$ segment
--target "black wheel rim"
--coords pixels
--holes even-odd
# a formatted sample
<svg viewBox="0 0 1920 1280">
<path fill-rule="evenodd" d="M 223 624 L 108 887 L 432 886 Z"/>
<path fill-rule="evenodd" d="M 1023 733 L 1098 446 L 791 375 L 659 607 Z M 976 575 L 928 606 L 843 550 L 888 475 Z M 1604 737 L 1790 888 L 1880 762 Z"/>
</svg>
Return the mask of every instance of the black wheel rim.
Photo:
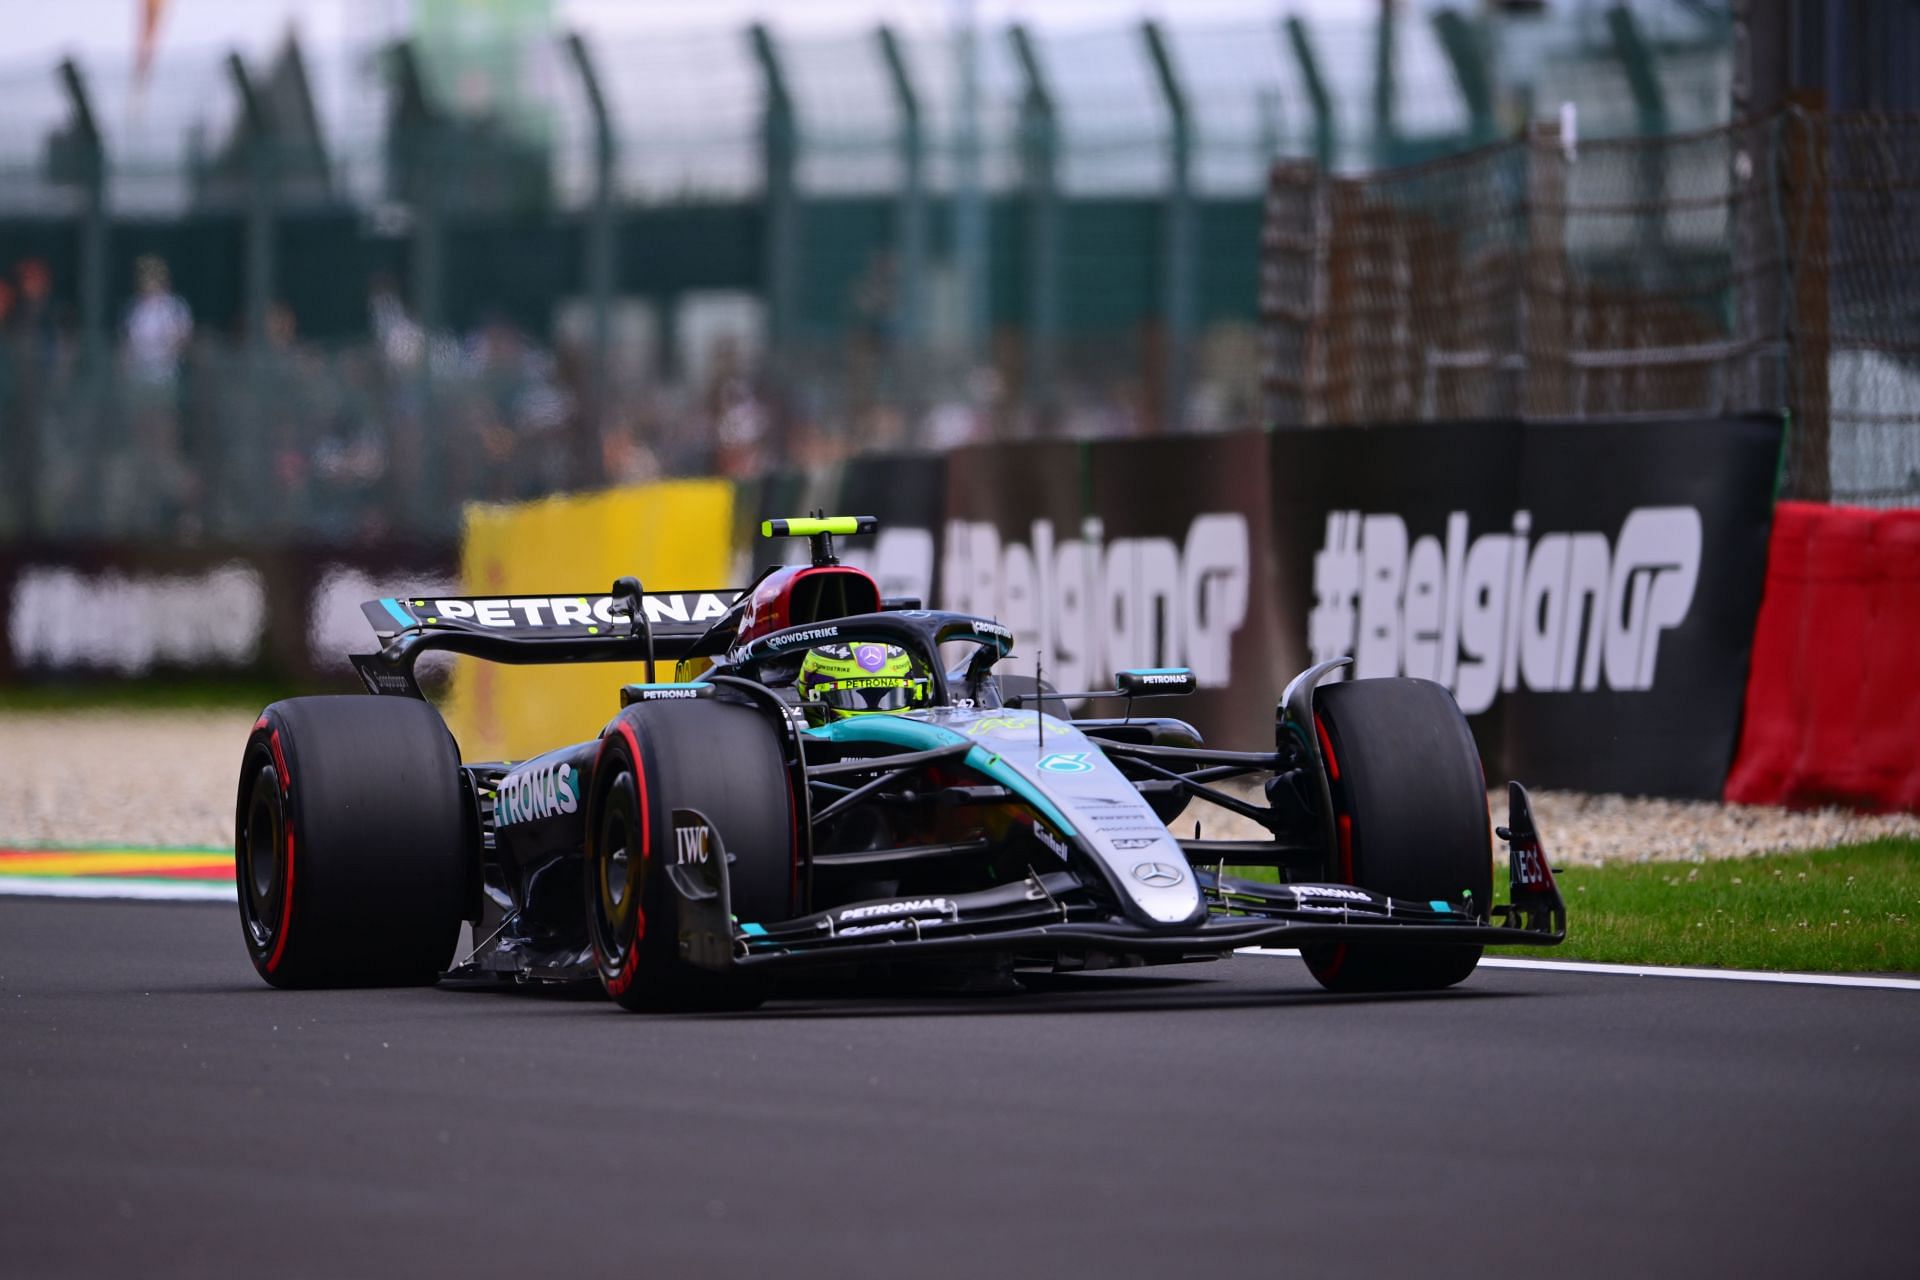
<svg viewBox="0 0 1920 1280">
<path fill-rule="evenodd" d="M 237 868 L 243 915 L 249 941 L 257 950 L 264 951 L 274 942 L 284 890 L 284 854 L 285 824 L 277 770 L 271 763 L 262 765 L 255 773 L 237 853 Z"/>
<path fill-rule="evenodd" d="M 623 970 L 628 949 L 637 944 L 636 920 L 645 872 L 644 859 L 636 860 L 633 850 L 641 837 L 630 797 L 635 793 L 633 773 L 623 767 L 613 778 L 606 798 L 594 846 L 595 854 L 591 883 L 593 898 L 591 913 L 597 951 L 609 977 Z"/>
</svg>

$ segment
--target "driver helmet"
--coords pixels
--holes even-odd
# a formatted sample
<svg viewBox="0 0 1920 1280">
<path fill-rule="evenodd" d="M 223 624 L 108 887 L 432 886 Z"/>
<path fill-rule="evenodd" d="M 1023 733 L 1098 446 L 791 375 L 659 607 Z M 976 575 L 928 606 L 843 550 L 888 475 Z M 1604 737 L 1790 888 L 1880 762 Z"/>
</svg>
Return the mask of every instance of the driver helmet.
<svg viewBox="0 0 1920 1280">
<path fill-rule="evenodd" d="M 901 647 L 879 643 L 828 644 L 813 648 L 803 661 L 795 684 L 812 720 L 823 722 L 845 717 L 881 713 L 895 713 L 931 704 L 933 697 L 932 682 L 925 667 Z"/>
</svg>

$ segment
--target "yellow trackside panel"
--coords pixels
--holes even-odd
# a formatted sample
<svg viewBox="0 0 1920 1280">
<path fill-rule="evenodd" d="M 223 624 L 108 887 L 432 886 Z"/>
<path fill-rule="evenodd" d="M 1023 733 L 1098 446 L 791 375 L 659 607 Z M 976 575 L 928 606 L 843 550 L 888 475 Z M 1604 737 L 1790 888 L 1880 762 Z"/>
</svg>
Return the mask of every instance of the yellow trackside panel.
<svg viewBox="0 0 1920 1280">
<path fill-rule="evenodd" d="M 605 593 L 619 575 L 636 575 L 648 591 L 711 589 L 736 585 L 728 581 L 731 556 L 733 485 L 723 480 L 693 478 L 512 504 L 472 504 L 466 508 L 461 551 L 462 588 L 467 595 Z M 644 679 L 644 664 L 581 663 L 546 666 L 507 666 L 461 657 L 456 663 L 444 709 L 465 759 L 521 759 L 552 747 L 593 737 L 618 708 L 619 685 Z M 665 662 L 656 678 L 673 680 L 673 665 Z"/>
</svg>

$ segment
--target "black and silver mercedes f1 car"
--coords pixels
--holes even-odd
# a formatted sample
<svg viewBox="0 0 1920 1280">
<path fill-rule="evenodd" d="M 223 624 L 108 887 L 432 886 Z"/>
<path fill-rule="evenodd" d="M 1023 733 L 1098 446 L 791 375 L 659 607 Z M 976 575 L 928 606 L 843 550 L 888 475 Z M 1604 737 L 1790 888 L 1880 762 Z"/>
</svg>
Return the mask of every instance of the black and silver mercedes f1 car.
<svg viewBox="0 0 1920 1280">
<path fill-rule="evenodd" d="M 1509 784 L 1508 901 L 1496 905 L 1485 781 L 1468 725 L 1444 687 L 1412 678 L 1323 683 L 1339 662 L 1301 672 L 1279 698 L 1271 750 L 1214 750 L 1183 720 L 1132 714 L 1138 700 L 1193 692 L 1186 669 L 1122 670 L 1111 689 L 1064 693 L 998 669 L 1014 639 L 998 622 L 882 597 L 870 575 L 838 561 L 832 538 L 873 530 L 868 516 L 768 521 L 764 534 L 810 538 L 812 563 L 770 568 L 743 591 L 648 593 L 625 577 L 607 595 L 382 599 L 364 606 L 383 647 L 352 659 L 371 695 L 294 698 L 268 706 L 248 739 L 237 790 L 236 867 L 245 943 L 261 977 L 277 987 L 411 984 L 450 980 L 597 983 L 627 1010 L 750 1009 L 786 974 L 828 971 L 990 976 L 1214 959 L 1255 943 L 1297 947 L 1318 982 L 1335 991 L 1436 990 L 1468 977 L 1486 945 L 1560 942 L 1566 915 L 1519 783 Z M 619 708 L 596 737 L 517 762 L 467 762 L 413 676 L 416 659 L 436 649 L 504 663 L 644 661 L 648 680 L 619 689 Z M 1186 839 L 1168 825 L 1199 801 L 1248 819 L 1261 839 Z M 1068 719 L 1047 709 L 1102 699 L 1121 715 Z M 471 925 L 471 953 L 453 963 L 463 920 Z"/>
</svg>

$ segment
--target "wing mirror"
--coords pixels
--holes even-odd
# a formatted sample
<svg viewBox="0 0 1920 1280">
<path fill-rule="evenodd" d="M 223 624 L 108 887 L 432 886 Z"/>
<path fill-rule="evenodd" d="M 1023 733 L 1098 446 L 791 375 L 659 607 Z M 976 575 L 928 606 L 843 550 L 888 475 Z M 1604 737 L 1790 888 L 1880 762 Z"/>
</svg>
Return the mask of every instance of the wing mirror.
<svg viewBox="0 0 1920 1280">
<path fill-rule="evenodd" d="M 1115 675 L 1115 690 L 1129 698 L 1149 696 L 1181 696 L 1193 694 L 1197 689 L 1197 677 L 1189 667 L 1119 670 Z"/>
<path fill-rule="evenodd" d="M 1197 692 L 1197 678 L 1189 667 L 1120 670 L 1116 672 L 1114 689 L 1079 692 L 1038 691 L 1013 695 L 1006 700 L 1006 706 L 1015 707 L 1048 701 L 1076 701 L 1100 698 L 1124 697 L 1130 701 L 1138 697 L 1183 696 Z"/>
</svg>

